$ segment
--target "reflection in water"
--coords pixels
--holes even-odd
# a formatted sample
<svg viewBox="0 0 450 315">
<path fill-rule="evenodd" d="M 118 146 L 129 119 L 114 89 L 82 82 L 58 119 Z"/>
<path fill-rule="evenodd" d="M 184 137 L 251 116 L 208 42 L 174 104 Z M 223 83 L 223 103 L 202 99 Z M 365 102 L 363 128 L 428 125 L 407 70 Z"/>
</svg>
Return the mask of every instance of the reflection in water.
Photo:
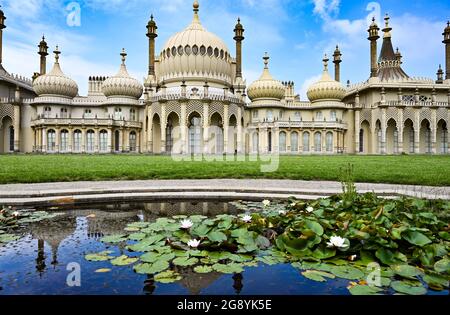
<svg viewBox="0 0 450 315">
<path fill-rule="evenodd" d="M 232 278 L 234 281 L 233 288 L 235 289 L 235 293 L 239 295 L 243 288 L 243 277 L 242 273 L 238 274 L 234 274 Z"/>
<path fill-rule="evenodd" d="M 36 262 L 36 269 L 41 277 L 42 277 L 42 273 L 44 272 L 46 267 L 45 260 L 46 259 L 45 252 L 45 243 L 43 239 L 39 239 L 38 242 L 38 248 Z"/>
<path fill-rule="evenodd" d="M 144 281 L 144 285 L 143 292 L 145 295 L 152 295 L 156 288 L 155 284 L 154 277 L 153 275 L 147 275 L 147 279 Z"/>
</svg>

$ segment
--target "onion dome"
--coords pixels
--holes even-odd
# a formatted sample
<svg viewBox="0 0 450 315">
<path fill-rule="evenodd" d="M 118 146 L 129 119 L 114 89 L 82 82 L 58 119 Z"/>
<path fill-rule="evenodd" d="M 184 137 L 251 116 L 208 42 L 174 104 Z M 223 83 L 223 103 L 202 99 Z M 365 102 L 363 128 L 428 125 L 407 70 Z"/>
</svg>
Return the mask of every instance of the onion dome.
<svg viewBox="0 0 450 315">
<path fill-rule="evenodd" d="M 226 85 L 231 84 L 232 76 L 232 59 L 229 50 L 223 40 L 214 34 L 206 30 L 201 24 L 198 13 L 199 9 L 199 5 L 196 0 L 193 5 L 194 9 L 194 16 L 192 22 L 187 28 L 171 37 L 165 44 L 161 52 L 158 73 L 159 80 L 167 83 L 193 80 L 215 82 Z"/>
<path fill-rule="evenodd" d="M 330 75 L 328 71 L 328 61 L 329 61 L 326 54 L 323 60 L 324 64 L 324 70 L 321 79 L 317 82 L 311 85 L 308 89 L 307 94 L 308 98 L 312 103 L 320 101 L 340 101 L 345 97 L 346 90 L 342 84 L 334 80 Z"/>
<path fill-rule="evenodd" d="M 247 92 L 249 97 L 252 101 L 262 100 L 263 99 L 276 100 L 280 101 L 284 97 L 285 93 L 285 86 L 279 81 L 273 78 L 269 71 L 268 65 L 270 57 L 266 54 L 263 58 L 265 67 L 261 76 L 258 80 L 253 82 L 249 87 Z"/>
<path fill-rule="evenodd" d="M 69 98 L 74 98 L 78 93 L 78 86 L 76 82 L 70 78 L 65 75 L 60 68 L 59 59 L 60 52 L 57 46 L 54 52 L 55 56 L 55 62 L 52 70 L 48 74 L 42 75 L 37 78 L 33 81 L 33 88 L 35 92 L 38 96 L 53 95 Z"/>
<path fill-rule="evenodd" d="M 125 62 L 127 55 L 124 48 L 121 53 L 122 61 L 119 72 L 114 76 L 107 79 L 103 82 L 102 89 L 103 92 L 106 97 L 126 97 L 135 99 L 139 99 L 143 92 L 143 87 L 141 83 L 136 79 L 132 78 L 129 74 L 126 67 Z"/>
</svg>

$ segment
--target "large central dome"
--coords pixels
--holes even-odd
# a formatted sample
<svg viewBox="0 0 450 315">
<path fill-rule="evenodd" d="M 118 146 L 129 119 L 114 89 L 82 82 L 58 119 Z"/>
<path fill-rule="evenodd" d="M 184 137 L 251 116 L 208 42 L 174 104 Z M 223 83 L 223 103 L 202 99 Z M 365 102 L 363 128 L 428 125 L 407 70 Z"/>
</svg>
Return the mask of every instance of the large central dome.
<svg viewBox="0 0 450 315">
<path fill-rule="evenodd" d="M 198 14 L 199 9 L 199 5 L 197 1 L 194 2 L 194 17 L 192 22 L 187 28 L 171 37 L 164 46 L 161 52 L 158 75 L 160 81 L 164 81 L 169 86 L 173 83 L 183 81 L 214 82 L 223 85 L 230 85 L 232 80 L 232 59 L 225 43 L 219 37 L 212 33 L 207 31 L 201 24 Z"/>
</svg>

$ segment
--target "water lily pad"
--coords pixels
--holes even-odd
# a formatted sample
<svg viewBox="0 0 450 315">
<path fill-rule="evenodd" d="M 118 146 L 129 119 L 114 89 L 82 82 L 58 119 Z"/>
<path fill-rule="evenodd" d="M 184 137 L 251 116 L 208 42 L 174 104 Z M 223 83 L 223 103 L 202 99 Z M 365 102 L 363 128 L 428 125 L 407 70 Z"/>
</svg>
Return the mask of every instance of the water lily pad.
<svg viewBox="0 0 450 315">
<path fill-rule="evenodd" d="M 129 265 L 134 263 L 139 260 L 138 259 L 137 257 L 129 257 L 125 255 L 123 255 L 111 260 L 111 264 L 118 266 L 122 266 Z"/>
<path fill-rule="evenodd" d="M 110 253 L 111 255 L 112 251 L 104 251 L 102 252 L 96 253 L 92 253 L 85 255 L 85 259 L 89 261 L 106 261 L 114 258 L 114 256 L 110 256 Z"/>
<path fill-rule="evenodd" d="M 449 287 L 449 279 L 443 276 L 436 273 L 434 274 L 426 274 L 423 278 L 423 280 L 427 283 L 430 288 L 434 290 L 439 291 L 443 290 Z"/>
<path fill-rule="evenodd" d="M 391 268 L 394 272 L 396 274 L 401 276 L 405 278 L 416 279 L 416 276 L 420 275 L 422 272 L 417 268 L 413 266 L 407 265 L 393 265 L 395 266 L 391 266 Z"/>
<path fill-rule="evenodd" d="M 151 263 L 153 263 L 157 261 L 161 255 L 160 253 L 154 252 L 148 252 L 140 256 L 140 260 L 144 262 Z"/>
<path fill-rule="evenodd" d="M 228 264 L 215 264 L 211 267 L 216 271 L 222 273 L 229 274 L 238 273 L 242 273 L 244 270 L 242 265 L 240 264 L 235 263 L 232 263 Z"/>
<path fill-rule="evenodd" d="M 450 259 L 446 258 L 442 258 L 444 259 L 437 261 L 434 265 L 434 269 L 438 272 L 442 273 L 447 272 L 445 273 L 450 273 Z"/>
<path fill-rule="evenodd" d="M 426 287 L 425 289 L 420 282 L 418 282 L 413 285 L 411 282 L 407 281 L 392 281 L 391 286 L 395 291 L 406 294 L 413 295 L 423 295 L 427 293 Z"/>
<path fill-rule="evenodd" d="M 95 270 L 95 273 L 106 273 L 111 271 L 111 269 L 109 268 L 103 268 Z"/>
<path fill-rule="evenodd" d="M 156 262 L 152 264 L 148 263 L 144 263 L 135 265 L 134 268 L 135 271 L 140 274 L 155 274 L 163 271 L 169 268 L 169 262 L 165 261 L 156 261 Z"/>
<path fill-rule="evenodd" d="M 218 242 L 219 243 L 227 240 L 227 236 L 222 232 L 218 231 L 213 231 L 209 233 L 208 233 L 207 237 L 210 241 L 214 242 Z"/>
<path fill-rule="evenodd" d="M 20 239 L 20 236 L 12 234 L 1 234 L 0 237 L 0 243 L 6 243 Z"/>
<path fill-rule="evenodd" d="M 124 230 L 124 231 L 131 232 L 137 232 L 141 230 L 139 227 L 128 226 L 130 227 L 126 227 Z"/>
<path fill-rule="evenodd" d="M 336 277 L 345 279 L 354 280 L 362 279 L 364 277 L 364 273 L 360 270 L 354 267 L 350 266 L 344 266 L 324 265 L 322 263 L 321 268 L 325 269 L 329 269 L 327 270 L 323 270 L 329 272 L 335 275 Z"/>
<path fill-rule="evenodd" d="M 211 266 L 203 265 L 202 266 L 198 266 L 194 267 L 194 271 L 197 273 L 209 273 L 213 272 L 213 268 Z"/>
<path fill-rule="evenodd" d="M 169 270 L 170 271 L 166 271 L 156 274 L 154 277 L 155 282 L 166 283 L 164 284 L 176 282 L 182 279 L 182 278 L 179 273 Z"/>
<path fill-rule="evenodd" d="M 333 279 L 336 277 L 332 274 L 327 272 L 314 270 L 307 270 L 303 272 L 302 271 L 302 275 L 307 278 L 315 281 L 322 282 L 326 281 L 325 277 Z"/>
<path fill-rule="evenodd" d="M 324 232 L 323 227 L 318 223 L 314 221 L 310 220 L 305 220 L 305 224 L 307 228 L 313 231 L 313 232 L 319 236 L 322 236 Z"/>
<path fill-rule="evenodd" d="M 413 231 L 409 230 L 408 231 L 402 234 L 403 238 L 413 245 L 422 246 L 429 244 L 432 242 L 428 237 L 421 233 L 417 231 Z"/>
<path fill-rule="evenodd" d="M 114 235 L 106 236 L 100 239 L 101 242 L 108 243 L 119 243 L 127 240 L 125 235 L 121 234 L 117 235 Z"/>
<path fill-rule="evenodd" d="M 352 295 L 377 295 L 383 290 L 377 287 L 365 285 L 356 285 L 351 287 L 350 286 L 349 290 Z"/>
<path fill-rule="evenodd" d="M 194 257 L 189 258 L 187 257 L 178 257 L 173 260 L 173 264 L 177 265 L 178 266 L 191 266 L 196 264 L 197 262 L 198 264 L 199 259 Z"/>
<path fill-rule="evenodd" d="M 128 236 L 129 241 L 130 240 L 133 240 L 140 241 L 146 237 L 146 234 L 144 233 L 133 233 Z"/>
</svg>

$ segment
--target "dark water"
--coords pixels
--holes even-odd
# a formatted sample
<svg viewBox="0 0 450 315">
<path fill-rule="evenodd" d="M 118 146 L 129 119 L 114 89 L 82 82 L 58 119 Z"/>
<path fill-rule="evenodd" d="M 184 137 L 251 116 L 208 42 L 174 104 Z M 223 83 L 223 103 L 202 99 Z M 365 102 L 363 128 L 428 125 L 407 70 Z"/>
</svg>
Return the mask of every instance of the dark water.
<svg viewBox="0 0 450 315">
<path fill-rule="evenodd" d="M 124 254 L 131 256 L 137 255 L 117 246 L 108 246 L 99 241 L 103 235 L 122 233 L 128 223 L 139 221 L 152 221 L 161 216 L 171 216 L 179 214 L 191 215 L 195 214 L 212 215 L 238 212 L 230 203 L 198 203 L 180 202 L 171 203 L 123 204 L 119 206 L 96 206 L 92 208 L 72 210 L 64 209 L 65 214 L 49 221 L 32 224 L 23 232 L 23 236 L 20 240 L 0 246 L 0 294 L 6 295 L 17 294 L 120 294 L 124 295 L 149 294 L 159 295 L 202 294 L 232 295 L 237 294 L 295 294 L 310 295 L 349 294 L 346 287 L 350 281 L 341 279 L 324 282 L 317 282 L 304 278 L 297 269 L 288 264 L 269 266 L 261 263 L 258 267 L 248 267 L 242 274 L 226 275 L 218 273 L 198 274 L 190 268 L 177 269 L 184 278 L 177 283 L 163 284 L 154 282 L 151 276 L 141 275 L 134 272 L 132 266 L 113 266 L 108 262 L 89 262 L 84 259 L 84 254 L 106 250 L 114 250 L 113 256 Z M 72 270 L 66 270 L 69 263 L 78 263 L 81 268 L 81 285 L 72 287 L 67 285 L 66 279 Z M 98 273 L 94 272 L 101 268 L 111 268 L 112 272 Z M 86 217 L 94 213 L 95 217 Z"/>
</svg>

